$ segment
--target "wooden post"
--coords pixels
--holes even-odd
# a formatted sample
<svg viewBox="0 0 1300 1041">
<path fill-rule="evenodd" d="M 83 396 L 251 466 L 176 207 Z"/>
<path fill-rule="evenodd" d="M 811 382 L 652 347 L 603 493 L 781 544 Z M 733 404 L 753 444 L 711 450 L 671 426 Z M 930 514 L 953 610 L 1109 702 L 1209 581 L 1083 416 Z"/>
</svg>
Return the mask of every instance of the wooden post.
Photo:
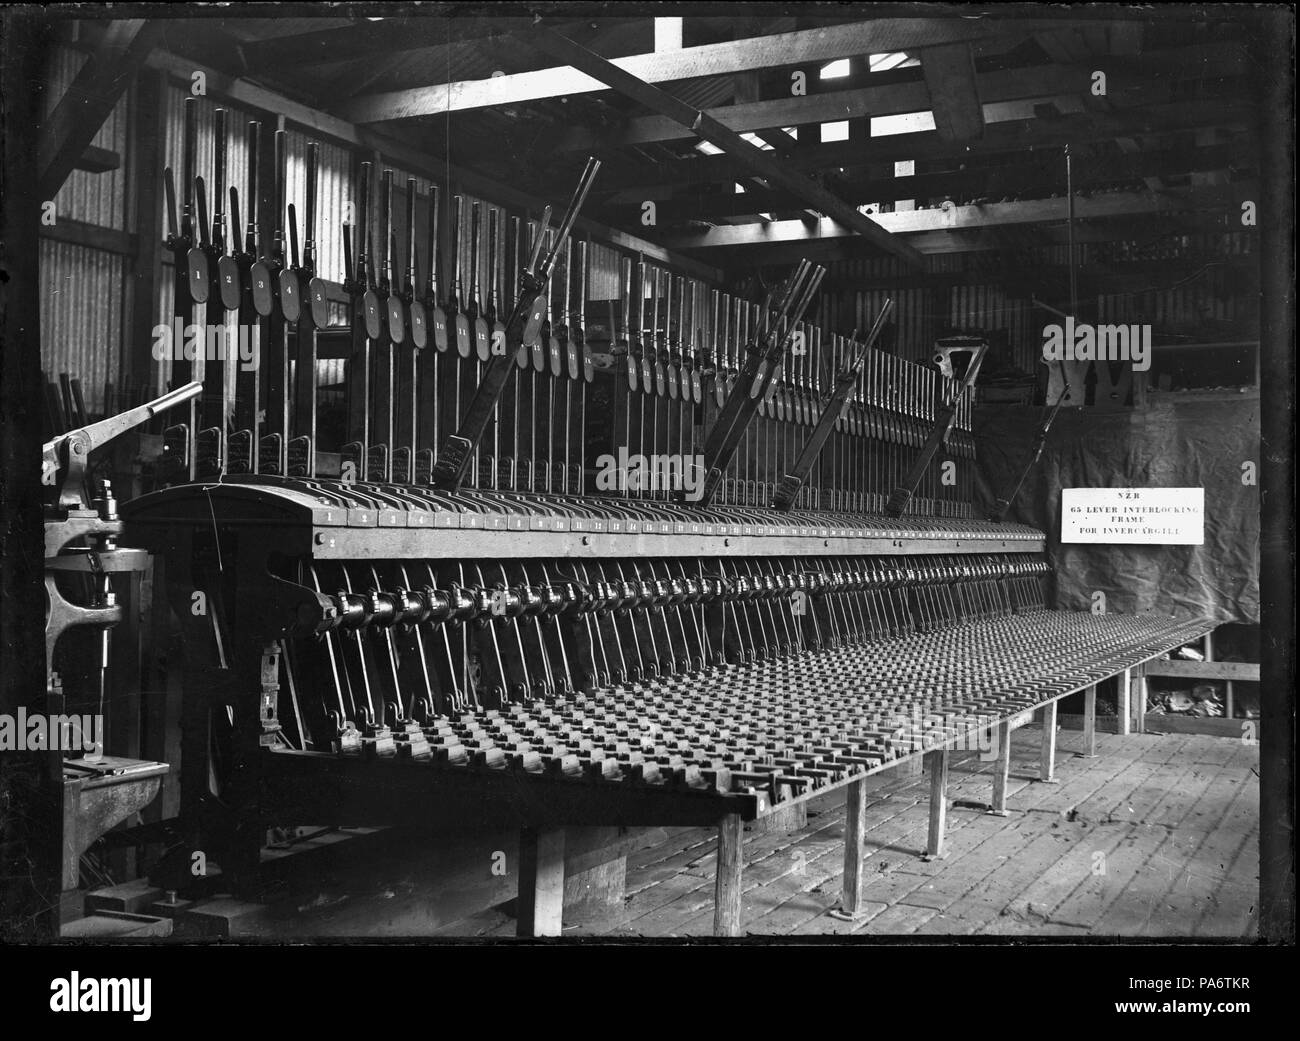
<svg viewBox="0 0 1300 1041">
<path fill-rule="evenodd" d="M 845 835 L 843 892 L 841 907 L 832 913 L 835 918 L 854 919 L 862 915 L 863 847 L 866 823 L 866 778 L 860 778 L 849 784 L 847 793 Z"/>
<path fill-rule="evenodd" d="M 133 110 L 132 169 L 134 180 L 132 225 L 137 233 L 137 253 L 131 261 L 133 278 L 124 296 L 124 320 L 126 335 L 119 374 L 122 387 L 138 383 L 149 386 L 151 398 L 160 390 L 159 365 L 151 355 L 152 330 L 163 318 L 159 289 L 163 276 L 164 229 L 161 172 L 165 163 L 164 153 L 166 112 L 164 80 L 158 70 L 140 69 L 136 90 L 136 105 Z M 112 404 L 105 402 L 105 414 L 113 414 Z M 131 400 L 124 407 L 137 404 Z"/>
<path fill-rule="evenodd" d="M 1127 735 L 1131 732 L 1131 696 L 1131 689 L 1133 682 L 1133 670 L 1127 669 L 1117 678 L 1117 733 L 1122 736 Z"/>
<path fill-rule="evenodd" d="M 545 831 L 523 828 L 520 839 L 520 871 L 518 899 L 517 937 L 560 936 L 562 929 L 562 920 L 564 885 L 564 828 L 556 828 Z"/>
<path fill-rule="evenodd" d="M 1051 701 L 1043 706 L 1043 730 L 1040 754 L 1040 781 L 1047 783 L 1057 783 L 1054 776 L 1056 749 L 1057 727 L 1057 701 Z"/>
<path fill-rule="evenodd" d="M 1225 718 L 1232 719 L 1234 714 L 1234 693 L 1233 680 L 1225 680 L 1226 695 L 1225 712 Z M 1205 647 L 1205 660 L 1212 663 L 1215 659 L 1214 642 L 1214 634 L 1212 630 L 1206 634 L 1204 639 Z"/>
<path fill-rule="evenodd" d="M 1009 719 L 999 726 L 997 736 L 999 744 L 998 755 L 994 771 L 991 804 L 988 814 L 1004 817 L 1008 815 L 1006 808 L 1006 794 L 1011 756 L 1011 741 L 1012 727 Z"/>
<path fill-rule="evenodd" d="M 924 860 L 937 859 L 944 857 L 943 849 L 947 804 L 947 788 L 949 757 L 946 747 L 927 753 L 925 757 L 930 771 L 930 812 L 927 848 Z"/>
<path fill-rule="evenodd" d="M 741 902 L 743 822 L 738 814 L 728 814 L 719 822 L 715 887 L 715 913 L 713 935 L 718 936 L 733 937 L 741 935 Z"/>
<path fill-rule="evenodd" d="M 1079 757 L 1085 758 L 1096 758 L 1096 712 L 1097 688 L 1095 684 L 1084 690 L 1084 716 L 1083 720 L 1084 750 Z"/>
<path fill-rule="evenodd" d="M 1133 713 L 1134 727 L 1135 732 L 1140 734 L 1145 733 L 1145 719 L 1147 700 L 1147 692 L 1148 683 L 1146 673 L 1146 663 L 1142 663 L 1134 671 L 1134 677 L 1135 681 L 1133 703 L 1131 707 Z"/>
</svg>

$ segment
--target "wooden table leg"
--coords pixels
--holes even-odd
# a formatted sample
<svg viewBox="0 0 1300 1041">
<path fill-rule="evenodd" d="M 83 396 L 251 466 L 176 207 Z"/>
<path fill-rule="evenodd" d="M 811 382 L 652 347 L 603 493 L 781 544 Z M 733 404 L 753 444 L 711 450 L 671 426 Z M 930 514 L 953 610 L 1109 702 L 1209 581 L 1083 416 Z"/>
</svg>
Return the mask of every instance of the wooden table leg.
<svg viewBox="0 0 1300 1041">
<path fill-rule="evenodd" d="M 1096 716 L 1097 688 L 1095 684 L 1084 690 L 1084 711 L 1083 722 L 1084 750 L 1079 757 L 1085 758 L 1096 758 Z"/>
<path fill-rule="evenodd" d="M 1043 706 L 1042 713 L 1043 731 L 1040 752 L 1040 775 L 1039 780 L 1045 783 L 1058 783 L 1054 777 L 1055 767 L 1057 731 L 1057 701 L 1052 701 Z"/>
<path fill-rule="evenodd" d="M 998 755 L 994 770 L 991 804 L 988 814 L 1004 817 L 1008 815 L 1006 808 L 1006 794 L 1011 756 L 1011 740 L 1012 728 L 1010 720 L 999 725 L 997 737 L 999 742 Z"/>
<path fill-rule="evenodd" d="M 1225 705 L 1225 718 L 1232 718 L 1234 714 L 1234 688 L 1232 680 L 1225 680 L 1225 687 L 1226 700 Z M 1204 640 L 1205 648 L 1205 661 L 1210 662 L 1215 661 L 1214 636 L 1214 631 L 1207 633 Z"/>
<path fill-rule="evenodd" d="M 729 814 L 719 822 L 715 887 L 715 913 L 713 934 L 717 936 L 732 937 L 741 935 L 742 900 L 741 895 L 743 861 L 742 857 L 743 823 L 739 814 Z"/>
<path fill-rule="evenodd" d="M 1128 735 L 1131 731 L 1131 709 L 1130 705 L 1133 680 L 1133 673 L 1131 669 L 1126 669 L 1117 679 L 1117 733 L 1121 736 Z"/>
<path fill-rule="evenodd" d="M 564 889 L 564 857 L 565 833 L 563 828 L 540 831 L 525 827 L 520 835 L 520 873 L 518 897 L 517 937 L 561 936 Z"/>
<path fill-rule="evenodd" d="M 1137 733 L 1141 734 L 1145 733 L 1145 717 L 1147 708 L 1148 688 L 1148 682 L 1146 674 L 1146 663 L 1137 666 L 1134 675 L 1136 683 L 1132 708 L 1134 715 L 1134 728 Z"/>
<path fill-rule="evenodd" d="M 949 761 L 948 749 L 944 748 L 927 753 L 925 757 L 928 762 L 930 773 L 930 811 L 927 849 L 924 859 L 928 860 L 942 858 L 946 824 L 948 771 Z"/>
<path fill-rule="evenodd" d="M 846 811 L 843 891 L 841 907 L 830 912 L 833 917 L 844 919 L 855 919 L 862 916 L 863 848 L 866 826 L 866 778 L 861 778 L 848 784 Z"/>
</svg>

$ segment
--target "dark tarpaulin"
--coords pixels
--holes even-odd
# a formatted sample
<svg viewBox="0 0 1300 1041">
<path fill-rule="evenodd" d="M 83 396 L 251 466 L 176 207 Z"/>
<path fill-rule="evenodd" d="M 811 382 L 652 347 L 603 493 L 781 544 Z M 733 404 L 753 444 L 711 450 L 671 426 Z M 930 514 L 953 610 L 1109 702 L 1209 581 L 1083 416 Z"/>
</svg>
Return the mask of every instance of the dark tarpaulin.
<svg viewBox="0 0 1300 1041">
<path fill-rule="evenodd" d="M 1243 398 L 1239 401 L 1171 400 L 1150 408 L 1118 411 L 1088 408 L 1062 409 L 1052 427 L 1042 458 L 1031 472 L 1006 518 L 1044 529 L 1056 577 L 1056 606 L 1063 609 L 1089 610 L 1094 590 L 1105 592 L 1108 612 L 1210 617 L 1221 622 L 1259 623 L 1259 487 L 1243 483 L 1243 463 L 1259 466 L 1260 418 L 1258 398 Z M 1061 488 L 1108 488 L 1203 487 L 1205 491 L 1205 540 L 1203 546 L 1062 545 L 1061 541 Z M 998 494 L 1005 494 L 1026 462 L 1044 412 L 1039 408 L 991 406 L 974 411 L 977 454 L 976 508 L 983 517 Z"/>
</svg>

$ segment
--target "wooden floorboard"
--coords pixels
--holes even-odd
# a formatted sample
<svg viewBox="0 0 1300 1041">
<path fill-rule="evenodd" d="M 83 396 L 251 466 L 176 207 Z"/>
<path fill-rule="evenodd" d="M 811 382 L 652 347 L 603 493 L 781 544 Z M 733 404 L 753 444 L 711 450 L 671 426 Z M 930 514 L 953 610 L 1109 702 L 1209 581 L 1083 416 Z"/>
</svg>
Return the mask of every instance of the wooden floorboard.
<svg viewBox="0 0 1300 1041">
<path fill-rule="evenodd" d="M 945 859 L 927 862 L 919 859 L 926 842 L 928 779 L 924 774 L 882 776 L 869 794 L 864 845 L 864 915 L 849 923 L 827 914 L 838 905 L 843 870 L 844 792 L 811 802 L 809 824 L 798 832 L 755 834 L 744 842 L 743 931 L 765 936 L 866 935 L 1222 936 L 1253 938 L 1258 866 L 1258 746 L 1231 739 L 1185 734 L 1097 735 L 1097 759 L 1082 758 L 1082 734 L 1060 731 L 1056 785 L 1036 781 L 1040 729 L 1027 726 L 1014 734 L 1006 818 L 986 814 L 994 766 L 973 753 L 954 754 L 949 789 L 951 803 Z M 711 933 L 715 842 L 711 831 L 682 831 L 628 858 L 627 898 L 622 910 L 565 930 L 565 935 L 698 936 Z"/>
</svg>

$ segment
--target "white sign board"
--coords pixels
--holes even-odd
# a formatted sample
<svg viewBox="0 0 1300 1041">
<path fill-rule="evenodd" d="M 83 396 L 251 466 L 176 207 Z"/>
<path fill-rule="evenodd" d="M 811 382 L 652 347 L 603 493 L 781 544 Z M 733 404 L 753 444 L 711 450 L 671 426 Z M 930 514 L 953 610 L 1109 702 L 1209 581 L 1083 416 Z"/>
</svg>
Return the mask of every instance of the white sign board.
<svg viewBox="0 0 1300 1041">
<path fill-rule="evenodd" d="M 1150 545 L 1202 545 L 1204 541 L 1204 488 L 1101 489 L 1077 488 L 1062 490 L 1062 543 Z"/>
</svg>

